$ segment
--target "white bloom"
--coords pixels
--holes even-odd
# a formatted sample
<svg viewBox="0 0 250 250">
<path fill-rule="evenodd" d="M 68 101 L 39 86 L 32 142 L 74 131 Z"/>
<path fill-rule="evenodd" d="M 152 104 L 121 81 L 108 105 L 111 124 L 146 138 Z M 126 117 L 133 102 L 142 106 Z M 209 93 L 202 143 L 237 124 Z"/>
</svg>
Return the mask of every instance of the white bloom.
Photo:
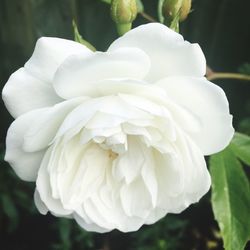
<svg viewBox="0 0 250 250">
<path fill-rule="evenodd" d="M 57 38 L 42 38 L 38 40 L 33 55 L 24 66 L 11 75 L 3 90 L 3 99 L 10 113 L 16 118 L 10 127 L 7 136 L 7 149 L 5 158 L 11 165 L 20 178 L 27 181 L 36 181 L 35 202 L 40 212 L 44 214 L 48 211 L 55 215 L 73 218 L 85 229 L 91 231 L 106 232 L 116 228 L 124 232 L 137 230 L 144 224 L 154 223 L 168 213 L 179 213 L 202 197 L 210 188 L 210 177 L 205 163 L 204 156 L 220 151 L 227 146 L 233 134 L 232 117 L 229 113 L 228 101 L 222 89 L 204 78 L 206 62 L 199 45 L 184 41 L 182 36 L 159 24 L 155 23 L 141 26 L 132 30 L 112 43 L 107 52 L 94 52 L 75 42 Z"/>
</svg>

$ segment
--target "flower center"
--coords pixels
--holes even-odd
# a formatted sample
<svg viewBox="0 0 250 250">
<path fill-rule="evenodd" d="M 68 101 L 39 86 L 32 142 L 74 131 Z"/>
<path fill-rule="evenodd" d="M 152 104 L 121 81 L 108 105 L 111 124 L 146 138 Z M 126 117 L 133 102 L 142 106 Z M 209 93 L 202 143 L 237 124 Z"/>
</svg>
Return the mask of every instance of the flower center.
<svg viewBox="0 0 250 250">
<path fill-rule="evenodd" d="M 108 151 L 108 156 L 112 161 L 115 160 L 118 156 L 118 154 L 114 152 L 110 149 Z"/>
</svg>

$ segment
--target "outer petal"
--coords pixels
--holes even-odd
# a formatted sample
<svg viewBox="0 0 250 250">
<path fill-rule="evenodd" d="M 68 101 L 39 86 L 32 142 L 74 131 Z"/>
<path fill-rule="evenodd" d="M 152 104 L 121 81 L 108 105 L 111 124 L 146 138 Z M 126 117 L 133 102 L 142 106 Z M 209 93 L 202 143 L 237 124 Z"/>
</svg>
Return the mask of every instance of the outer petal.
<svg viewBox="0 0 250 250">
<path fill-rule="evenodd" d="M 6 141 L 6 151 L 5 160 L 8 161 L 20 178 L 29 181 L 36 181 L 37 172 L 46 149 L 51 141 L 52 141 L 59 127 L 68 113 L 84 100 L 83 98 L 77 98 L 56 105 L 50 108 L 43 108 L 28 112 L 20 116 L 13 122 L 8 131 Z"/>
<path fill-rule="evenodd" d="M 53 80 L 54 74 L 61 63 L 69 56 L 75 54 L 80 54 L 86 57 L 93 53 L 86 47 L 76 42 L 64 39 L 49 37 L 42 37 L 37 41 L 35 49 L 31 57 L 24 66 L 32 74 L 45 82 L 50 82 Z"/>
<path fill-rule="evenodd" d="M 153 23 L 151 24 L 142 25 L 128 32 L 123 36 L 112 43 L 108 50 L 109 51 L 114 51 L 122 47 L 137 47 L 141 49 L 150 57 L 151 63 L 151 69 L 145 78 L 150 81 L 155 81 L 167 76 L 179 75 L 200 76 L 205 76 L 206 65 L 205 58 L 198 44 L 191 44 L 186 41 L 184 43 L 183 37 L 160 23 Z"/>
<path fill-rule="evenodd" d="M 41 166 L 39 169 L 37 178 L 36 183 L 37 188 L 36 189 L 39 194 L 42 204 L 44 204 L 48 209 L 50 211 L 57 216 L 67 216 L 69 215 L 73 212 L 64 208 L 62 202 L 58 199 L 54 199 L 52 196 L 52 192 L 50 182 L 50 178 L 49 173 L 47 167 L 48 167 L 51 155 L 51 152 L 53 148 L 53 146 L 47 150 L 45 155 L 42 161 Z"/>
<path fill-rule="evenodd" d="M 211 185 L 211 181 L 209 173 L 207 169 L 205 160 L 200 150 L 192 140 L 182 132 L 179 130 L 179 135 L 175 144 L 176 156 L 171 155 L 171 156 L 160 154 L 155 151 L 155 158 L 158 164 L 156 171 L 158 179 L 159 190 L 158 203 L 158 208 L 164 208 L 166 212 L 173 213 L 180 213 L 190 205 L 199 201 L 200 198 L 207 193 Z M 159 214 L 154 218 L 157 219 L 157 216 L 162 216 Z"/>
<path fill-rule="evenodd" d="M 24 139 L 23 143 L 23 147 L 26 152 L 31 152 L 38 151 L 42 149 L 47 148 L 55 136 L 59 128 L 69 113 L 76 107 L 86 99 L 84 98 L 77 98 L 68 100 L 55 105 L 55 106 L 48 108 L 44 108 L 42 113 L 38 116 L 36 118 L 30 127 L 25 131 L 23 135 Z"/>
<path fill-rule="evenodd" d="M 47 214 L 48 210 L 46 206 L 41 199 L 39 192 L 38 193 L 37 188 L 34 193 L 34 201 L 37 208 L 40 213 L 44 215 Z"/>
<path fill-rule="evenodd" d="M 78 43 L 68 40 L 56 38 L 49 38 L 43 37 L 38 40 L 33 54 L 26 64 L 24 68 L 21 68 L 12 74 L 8 81 L 3 89 L 2 95 L 7 108 L 12 115 L 12 116 L 16 117 L 28 111 L 38 108 L 47 107 L 55 104 L 61 101 L 61 99 L 55 92 L 51 84 L 55 72 L 59 66 L 69 55 L 76 54 L 80 54 L 84 57 L 86 57 L 93 53 L 86 47 Z"/>
<path fill-rule="evenodd" d="M 177 104 L 188 110 L 190 112 L 200 121 L 200 129 L 192 132 L 189 131 L 191 137 L 201 149 L 204 155 L 212 154 L 222 150 L 227 146 L 232 138 L 234 131 L 232 124 L 232 117 L 229 113 L 229 107 L 227 99 L 222 89 L 218 86 L 208 81 L 204 78 L 178 77 L 170 77 L 163 79 L 156 84 L 164 89 L 170 98 Z M 185 131 L 185 124 L 180 124 L 180 125 Z"/>
<path fill-rule="evenodd" d="M 51 85 L 45 83 L 41 81 L 37 78 L 32 76 L 25 68 L 21 68 L 13 73 L 4 87 L 2 93 L 2 97 L 8 110 L 14 118 L 22 114 L 31 110 L 44 107 L 53 105 L 57 103 L 62 99 L 56 94 Z"/>
<path fill-rule="evenodd" d="M 134 78 L 138 80 L 142 79 L 147 74 L 149 67 L 149 60 L 147 55 L 139 49 L 133 48 L 124 48 L 111 52 L 105 52 L 107 53 L 98 52 L 87 58 L 83 55 L 75 55 L 70 57 L 61 65 L 56 74 L 53 82 L 56 92 L 62 97 L 66 99 L 78 96 L 87 95 L 91 95 L 95 93 L 95 84 L 105 79 L 128 78 Z"/>
<path fill-rule="evenodd" d="M 100 226 L 94 223 L 88 223 L 80 216 L 76 213 L 73 214 L 74 218 L 79 225 L 84 229 L 87 231 L 102 233 L 105 233 L 111 231 L 110 229 L 100 227 Z"/>
<path fill-rule="evenodd" d="M 11 125 L 8 131 L 6 141 L 6 148 L 5 161 L 8 161 L 18 176 L 22 179 L 28 181 L 35 181 L 36 179 L 38 170 L 44 154 L 44 151 L 39 151 L 31 153 L 28 153 L 23 150 L 23 136 L 25 132 L 34 121 L 43 112 L 43 108 L 39 110 L 31 111 L 21 116 L 14 121 Z"/>
</svg>

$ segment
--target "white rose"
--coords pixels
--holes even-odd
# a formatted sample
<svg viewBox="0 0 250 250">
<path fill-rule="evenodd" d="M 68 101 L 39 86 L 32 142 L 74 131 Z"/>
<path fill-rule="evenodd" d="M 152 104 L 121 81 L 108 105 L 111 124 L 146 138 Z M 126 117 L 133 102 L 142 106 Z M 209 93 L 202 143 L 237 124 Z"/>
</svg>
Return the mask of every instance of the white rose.
<svg viewBox="0 0 250 250">
<path fill-rule="evenodd" d="M 220 151 L 227 146 L 233 134 L 232 117 L 229 113 L 228 101 L 222 89 L 204 78 L 206 62 L 199 45 L 184 41 L 182 36 L 159 24 L 155 23 L 141 26 L 132 30 L 112 43 L 107 52 L 94 52 L 75 42 L 57 38 L 42 38 L 38 40 L 33 55 L 24 66 L 11 75 L 3 90 L 3 99 L 10 113 L 16 118 L 8 130 L 5 157 L 20 178 L 27 181 L 36 181 L 35 202 L 40 212 L 46 214 L 49 210 L 53 215 L 73 218 L 87 231 L 105 232 L 115 229 L 125 232 L 137 230 L 144 224 L 154 223 L 168 213 L 179 213 L 193 203 L 198 201 L 210 188 L 210 176 L 203 156 Z"/>
</svg>

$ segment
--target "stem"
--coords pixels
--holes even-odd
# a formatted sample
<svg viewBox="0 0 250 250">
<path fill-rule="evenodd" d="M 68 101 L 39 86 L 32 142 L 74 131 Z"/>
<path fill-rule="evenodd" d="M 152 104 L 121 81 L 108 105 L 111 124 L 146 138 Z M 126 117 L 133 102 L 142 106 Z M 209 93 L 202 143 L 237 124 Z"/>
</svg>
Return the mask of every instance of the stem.
<svg viewBox="0 0 250 250">
<path fill-rule="evenodd" d="M 128 23 L 126 24 L 116 24 L 118 34 L 120 35 L 118 36 L 122 36 L 123 35 L 131 29 L 132 23 Z"/>
<path fill-rule="evenodd" d="M 214 73 L 210 73 L 207 77 L 208 80 L 225 79 L 234 79 L 250 81 L 250 75 L 246 75 L 237 73 L 218 72 L 212 72 Z"/>
<path fill-rule="evenodd" d="M 140 12 L 139 14 L 147 20 L 151 22 L 157 22 L 157 20 L 148 14 L 144 12 Z"/>
</svg>

